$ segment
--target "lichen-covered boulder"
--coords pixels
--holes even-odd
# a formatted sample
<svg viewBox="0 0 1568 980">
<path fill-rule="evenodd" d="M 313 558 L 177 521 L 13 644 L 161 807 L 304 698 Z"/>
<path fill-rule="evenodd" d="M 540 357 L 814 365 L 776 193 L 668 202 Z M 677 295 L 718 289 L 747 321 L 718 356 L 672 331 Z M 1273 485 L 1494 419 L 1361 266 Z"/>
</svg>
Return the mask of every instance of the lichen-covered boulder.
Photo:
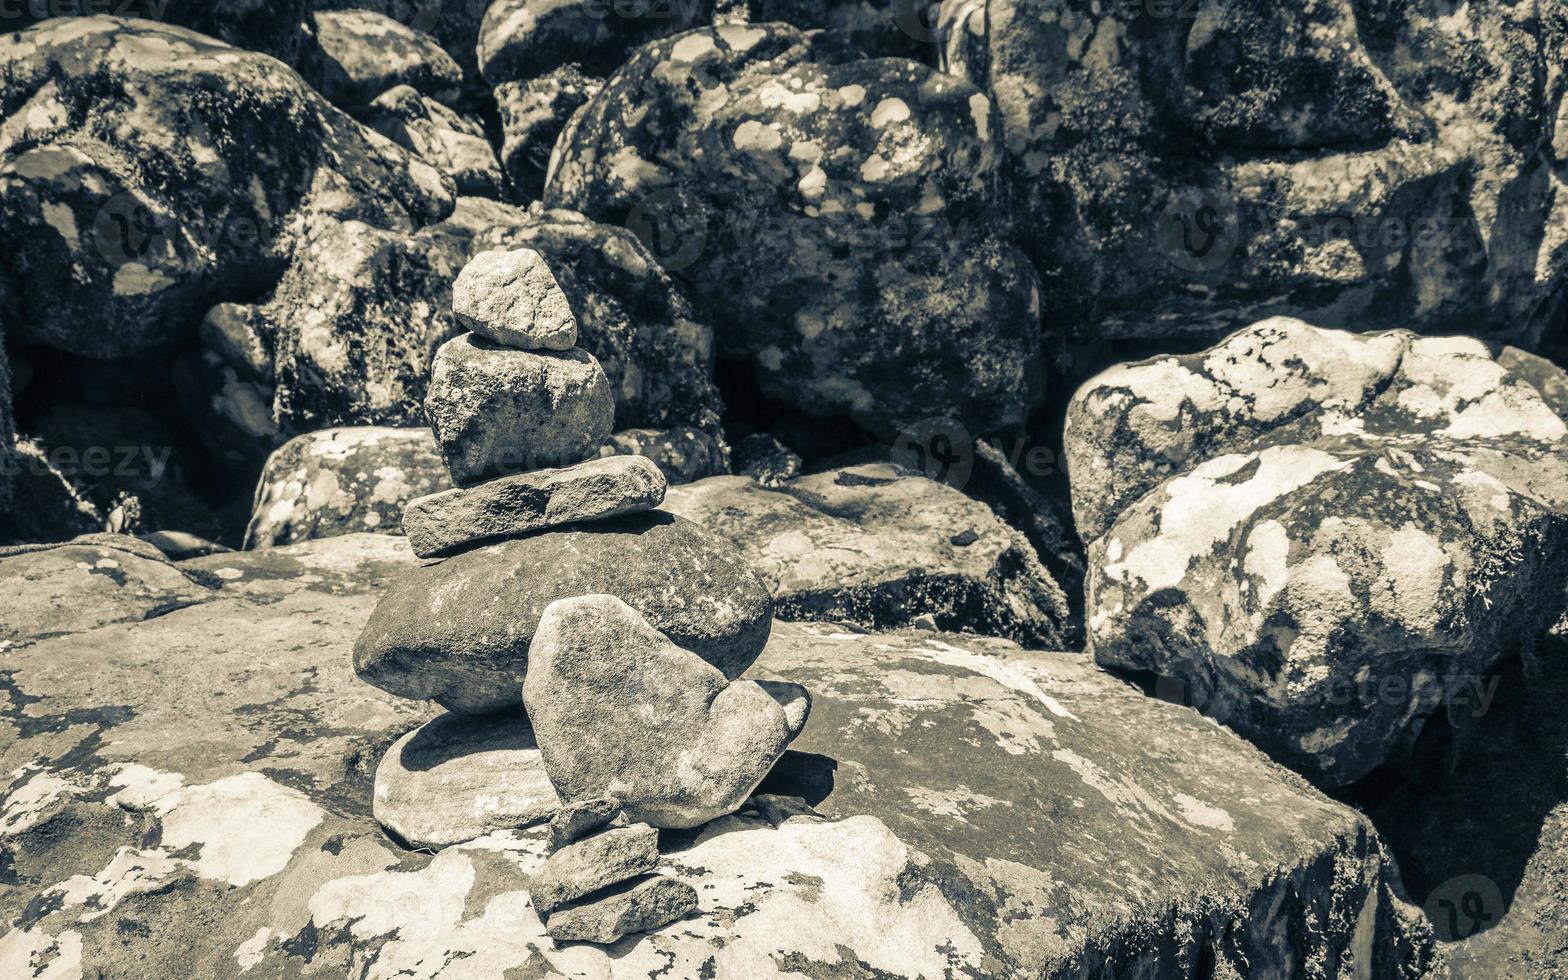
<svg viewBox="0 0 1568 980">
<path fill-rule="evenodd" d="M 384 91 L 405 84 L 447 106 L 456 103 L 464 80 L 461 69 L 433 38 L 383 14 L 364 10 L 319 11 L 315 16 L 318 44 L 301 68 L 301 73 L 331 102 L 348 111 L 363 108 Z"/>
<path fill-rule="evenodd" d="M 16 287 L 16 337 L 99 358 L 120 357 L 195 334 L 199 317 L 217 302 L 264 293 L 282 274 L 292 250 L 295 217 L 306 214 L 404 232 L 444 217 L 453 207 L 453 185 L 434 170 L 335 110 L 277 59 L 236 49 L 185 29 L 143 21 L 96 17 L 55 19 L 0 39 L 0 114 L 5 120 L 0 145 L 0 254 Z M 106 83 L 122 95 L 104 98 Z"/>
<path fill-rule="evenodd" d="M 1474 338 L 1422 338 L 1405 331 L 1357 335 L 1276 317 L 1239 332 L 1209 351 L 1114 367 L 1084 385 L 1069 408 L 1066 443 L 1079 531 L 1089 543 L 1086 612 L 1090 648 L 1105 666 L 1151 672 L 1181 683 L 1195 703 L 1323 784 L 1348 784 L 1386 763 L 1398 764 L 1452 685 L 1485 674 L 1548 627 L 1564 609 L 1563 575 L 1568 571 L 1568 375 L 1538 358 L 1509 349 L 1496 356 Z"/>
<path fill-rule="evenodd" d="M 565 294 L 578 323 L 578 344 L 599 360 L 609 378 L 616 403 L 616 425 L 622 428 L 693 427 L 718 437 L 722 404 L 713 377 L 714 354 L 713 331 L 693 312 L 691 305 L 640 239 L 617 221 L 598 223 L 566 209 L 530 213 L 517 223 L 496 222 L 474 240 L 473 250 L 532 248 L 544 257 Z"/>
<path fill-rule="evenodd" d="M 450 488 L 451 483 L 434 438 L 427 428 L 396 428 L 365 426 L 321 430 L 294 438 L 271 454 L 262 470 L 245 539 L 245 548 L 267 548 L 313 539 L 362 532 L 399 534 L 405 506 L 412 500 Z"/>
<path fill-rule="evenodd" d="M 219 39 L 240 48 L 262 52 L 294 66 L 314 43 L 313 0 L 271 0 L 263 5 L 252 0 L 116 0 L 112 3 L 78 2 L 44 2 L 29 0 L 0 8 L 0 31 L 11 32 L 50 17 L 91 16 L 106 13 L 168 23 Z"/>
<path fill-rule="evenodd" d="M 587 74 L 577 64 L 566 64 L 541 75 L 521 81 L 508 81 L 496 85 L 493 93 L 500 113 L 503 137 L 500 159 L 516 193 L 521 199 L 538 200 L 542 195 L 550 159 L 558 137 L 573 113 L 602 88 L 604 77 Z"/>
<path fill-rule="evenodd" d="M 1283 5 L 1256 0 L 1145 4 L 1073 0 L 947 0 L 937 24 L 948 67 L 989 94 L 1006 153 L 1006 180 L 1024 245 L 1047 284 L 1046 317 L 1063 324 L 1075 345 L 1093 348 L 1109 339 L 1221 336 L 1271 313 L 1288 312 L 1331 326 L 1483 331 L 1498 340 L 1529 345 L 1551 328 L 1555 294 L 1568 261 L 1561 154 L 1564 32 L 1556 12 L 1499 4 L 1452 5 L 1328 0 Z"/>
<path fill-rule="evenodd" d="M 721 476 L 669 488 L 664 507 L 735 544 L 770 587 L 781 619 L 850 621 L 875 630 L 923 622 L 942 629 L 1004 636 L 1035 645 L 1065 647 L 1077 632 L 1066 598 L 1023 535 L 998 519 L 988 507 L 945 485 L 887 463 L 855 466 L 799 477 L 769 489 L 747 476 Z"/>
<path fill-rule="evenodd" d="M 490 0 L 313 0 L 317 11 L 348 9 L 368 10 L 382 14 L 413 30 L 433 36 L 458 64 L 470 82 L 478 78 L 476 47 L 479 29 Z"/>
<path fill-rule="evenodd" d="M 651 43 L 638 50 L 562 132 L 543 202 L 634 228 L 686 290 L 724 353 L 750 361 L 765 395 L 812 415 L 847 414 L 875 433 L 890 436 L 902 426 L 933 415 L 949 415 L 982 432 L 1020 426 L 1041 394 L 1039 289 L 1029 262 L 1007 242 L 994 191 L 1000 154 L 990 101 L 973 86 L 910 60 L 864 57 L 834 34 L 806 34 L 786 25 L 722 25 Z"/>
<path fill-rule="evenodd" d="M 503 184 L 501 166 L 479 120 L 462 115 L 433 99 L 423 96 L 410 86 L 402 85 L 388 90 L 377 96 L 359 115 L 365 123 L 452 179 L 459 194 L 499 197 Z"/>
<path fill-rule="evenodd" d="M 1110 974 L 1130 961 L 1152 975 L 1281 976 L 1420 976 L 1429 963 L 1424 926 L 1407 922 L 1388 855 L 1364 816 L 1321 795 L 1240 739 L 1188 710 L 1145 697 L 1078 656 L 1024 651 L 1006 642 L 915 633 L 867 635 L 832 625 L 780 624 L 758 672 L 802 681 L 818 693 L 811 721 L 749 807 L 669 844 L 657 870 L 697 889 L 693 918 L 601 949 L 552 942 L 528 892 L 550 849 L 547 830 L 503 831 L 432 854 L 401 850 L 374 822 L 371 771 L 388 743 L 429 719 L 432 711 L 359 682 L 344 654 L 385 584 L 413 562 L 400 538 L 353 535 L 184 563 L 218 584 L 209 602 L 61 636 L 39 636 L 4 657 L 10 708 L 0 719 L 0 835 L 7 853 L 6 887 L 0 889 L 0 962 L 26 977 L 41 963 L 69 976 L 268 977 L 313 972 L 388 980 L 437 972 L 493 979 L 542 972 L 612 978 L 765 976 L 774 973 L 1078 977 Z"/>
<path fill-rule="evenodd" d="M 557 599 L 590 594 L 614 595 L 633 607 L 669 639 L 721 670 L 728 678 L 738 677 L 759 655 L 770 631 L 772 604 L 765 585 L 732 547 L 686 520 L 657 511 L 560 529 L 482 547 L 411 571 L 385 594 L 353 649 L 355 668 L 366 681 L 402 698 L 434 700 L 450 710 L 475 714 L 520 706 L 530 644 L 545 608 Z"/>
<path fill-rule="evenodd" d="M 537 77 L 562 65 L 575 64 L 602 77 L 614 71 L 632 50 L 647 41 L 703 25 L 711 18 L 712 0 L 675 3 L 626 3 L 611 6 L 589 0 L 494 0 L 487 9 L 479 32 L 477 52 L 481 74 L 492 85 Z"/>
</svg>

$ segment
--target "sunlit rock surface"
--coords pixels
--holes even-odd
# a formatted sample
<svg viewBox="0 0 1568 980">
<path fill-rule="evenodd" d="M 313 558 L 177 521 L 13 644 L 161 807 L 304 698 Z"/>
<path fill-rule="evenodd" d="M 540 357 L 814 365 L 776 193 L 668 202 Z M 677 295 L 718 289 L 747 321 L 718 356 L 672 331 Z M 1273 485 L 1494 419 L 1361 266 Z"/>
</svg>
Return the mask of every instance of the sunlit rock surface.
<svg viewBox="0 0 1568 980">
<path fill-rule="evenodd" d="M 265 551 L 208 556 L 178 566 L 208 597 L 198 604 L 66 635 L 12 641 L 3 660 L 0 748 L 8 783 L 0 798 L 6 876 L 0 883 L 0 975 L 490 977 L 554 973 L 570 976 L 808 976 L 848 972 L 898 976 L 1097 976 L 1107 969 L 1188 975 L 1206 963 L 1239 975 L 1397 975 L 1422 955 L 1387 888 L 1385 859 L 1370 825 L 1194 712 L 1147 698 L 1074 655 L 1025 652 L 1009 643 L 922 633 L 868 634 L 825 624 L 780 624 L 753 674 L 805 683 L 816 700 L 807 728 L 760 791 L 803 797 L 828 819 L 786 814 L 772 804 L 664 840 L 660 870 L 698 889 L 697 915 L 605 949 L 550 942 L 528 899 L 528 876 L 545 858 L 546 830 L 497 834 L 432 855 L 402 851 L 379 832 L 371 815 L 371 774 L 385 747 L 433 713 L 355 679 L 348 652 L 381 586 L 413 563 L 401 539 L 358 534 Z"/>
</svg>

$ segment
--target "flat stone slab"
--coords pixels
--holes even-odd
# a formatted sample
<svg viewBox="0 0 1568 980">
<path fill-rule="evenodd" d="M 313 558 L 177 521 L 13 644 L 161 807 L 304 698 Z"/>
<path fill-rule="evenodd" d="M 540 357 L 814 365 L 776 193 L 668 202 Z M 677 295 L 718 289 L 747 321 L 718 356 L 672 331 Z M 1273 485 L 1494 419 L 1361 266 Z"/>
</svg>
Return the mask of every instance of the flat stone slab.
<svg viewBox="0 0 1568 980">
<path fill-rule="evenodd" d="M 519 536 L 571 523 L 604 519 L 654 509 L 663 500 L 668 481 L 652 460 L 642 456 L 610 456 L 568 466 L 501 477 L 470 488 L 455 488 L 411 501 L 405 509 L 402 524 L 414 552 L 421 557 L 433 557 L 460 551 L 464 546 Z"/>
<path fill-rule="evenodd" d="M 829 820 L 767 808 L 777 824 L 748 810 L 662 842 L 659 872 L 695 887 L 700 902 L 693 916 L 603 948 L 552 942 L 528 898 L 528 880 L 549 854 L 548 827 L 499 833 L 430 854 L 403 850 L 381 832 L 372 815 L 372 771 L 391 742 L 432 717 L 432 709 L 387 695 L 354 677 L 349 650 L 391 568 L 414 561 L 398 539 L 351 535 L 271 550 L 182 562 L 215 581 L 209 600 L 142 621 L 106 624 L 21 645 L 0 662 L 0 837 L 9 858 L 0 890 L 0 976 L 202 976 L 508 977 L 533 973 L 602 977 L 882 974 L 1078 977 L 1114 962 L 1181 976 L 1213 963 L 1221 975 L 1353 975 L 1411 960 L 1380 844 L 1369 824 L 1193 711 L 1147 698 L 1074 655 L 1026 652 L 1007 642 L 920 633 L 870 634 L 827 624 L 777 624 L 756 675 L 806 684 L 815 697 L 807 728 L 758 792 L 801 797 Z"/>
</svg>

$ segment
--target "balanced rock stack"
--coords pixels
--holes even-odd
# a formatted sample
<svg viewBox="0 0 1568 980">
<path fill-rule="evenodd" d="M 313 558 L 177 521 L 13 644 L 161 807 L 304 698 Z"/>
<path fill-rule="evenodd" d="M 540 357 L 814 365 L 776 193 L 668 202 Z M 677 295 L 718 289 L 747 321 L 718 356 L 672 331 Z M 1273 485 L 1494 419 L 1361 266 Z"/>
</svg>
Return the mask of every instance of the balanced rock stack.
<svg viewBox="0 0 1568 980">
<path fill-rule="evenodd" d="M 667 487 L 661 470 L 642 455 L 593 458 L 612 427 L 614 408 L 607 378 L 594 357 L 576 346 L 577 322 L 548 266 L 535 251 L 483 252 L 464 269 L 454 288 L 454 312 L 473 331 L 444 344 L 435 360 L 425 409 L 456 487 L 409 503 L 403 525 L 415 554 L 431 560 L 390 586 L 367 622 L 353 654 L 361 678 L 398 696 L 437 702 L 449 711 L 393 743 L 377 768 L 373 811 L 385 828 L 409 846 L 435 849 L 549 820 L 555 850 L 531 882 L 531 894 L 549 934 L 562 941 L 608 942 L 682 918 L 696 907 L 696 892 L 678 879 L 656 875 L 658 828 L 691 828 L 739 809 L 805 723 L 811 699 L 799 684 L 738 681 L 769 639 L 773 603 L 765 585 L 734 547 L 659 509 Z"/>
</svg>

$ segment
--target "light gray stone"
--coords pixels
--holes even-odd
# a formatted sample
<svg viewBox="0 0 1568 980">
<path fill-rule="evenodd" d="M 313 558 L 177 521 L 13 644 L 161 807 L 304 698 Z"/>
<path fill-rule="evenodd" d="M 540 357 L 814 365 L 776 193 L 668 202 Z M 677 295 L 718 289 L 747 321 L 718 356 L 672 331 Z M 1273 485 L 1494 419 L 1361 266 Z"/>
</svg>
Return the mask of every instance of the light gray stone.
<svg viewBox="0 0 1568 980">
<path fill-rule="evenodd" d="M 692 886 L 677 879 L 664 876 L 654 876 L 628 883 L 590 901 L 571 903 L 553 912 L 546 920 L 546 934 L 559 942 L 588 942 L 607 944 L 629 934 L 650 931 L 685 917 L 697 908 L 698 895 Z"/>
<path fill-rule="evenodd" d="M 495 250 L 478 253 L 464 268 L 453 286 L 453 311 L 460 323 L 477 334 L 499 344 L 523 350 L 570 350 L 578 341 L 577 322 L 567 298 L 543 256 L 530 247 L 504 251 Z"/>
<path fill-rule="evenodd" d="M 528 720 L 520 711 L 479 716 L 444 714 L 404 735 L 389 748 L 376 770 L 373 811 L 376 821 L 411 847 L 437 849 L 471 840 L 491 832 L 532 825 L 551 818 L 561 804 L 547 776 Z"/>
<path fill-rule="evenodd" d="M 672 828 L 691 827 L 737 810 L 788 745 L 792 735 L 787 713 L 768 691 L 751 681 L 729 681 L 723 673 L 672 643 L 635 610 L 612 595 L 590 595 L 556 601 L 545 610 L 534 637 L 523 692 L 551 780 L 566 801 L 613 795 L 629 819 Z"/>
<path fill-rule="evenodd" d="M 456 488 L 410 501 L 404 512 L 403 528 L 415 553 L 423 558 L 449 553 L 474 543 L 520 536 L 553 527 L 651 510 L 663 501 L 667 483 L 664 475 L 650 459 L 640 456 L 615 456 L 589 460 L 566 468 L 541 470 L 501 477 L 471 488 Z"/>
<path fill-rule="evenodd" d="M 608 825 L 621 814 L 619 802 L 613 798 L 598 798 L 565 805 L 552 817 L 549 825 L 552 850 L 558 850 Z"/>
<path fill-rule="evenodd" d="M 595 357 L 579 348 L 564 352 L 528 352 L 501 347 L 471 333 L 451 339 L 437 351 L 424 408 L 455 483 L 466 487 L 501 475 L 546 467 L 569 465 L 594 456 L 613 429 L 615 406 L 608 379 Z"/>
<path fill-rule="evenodd" d="M 601 889 L 652 872 L 658 863 L 658 833 L 646 823 L 631 826 L 610 829 L 577 841 L 554 852 L 531 878 L 530 893 L 536 912 L 545 917 L 569 901 L 583 897 Z"/>
</svg>

